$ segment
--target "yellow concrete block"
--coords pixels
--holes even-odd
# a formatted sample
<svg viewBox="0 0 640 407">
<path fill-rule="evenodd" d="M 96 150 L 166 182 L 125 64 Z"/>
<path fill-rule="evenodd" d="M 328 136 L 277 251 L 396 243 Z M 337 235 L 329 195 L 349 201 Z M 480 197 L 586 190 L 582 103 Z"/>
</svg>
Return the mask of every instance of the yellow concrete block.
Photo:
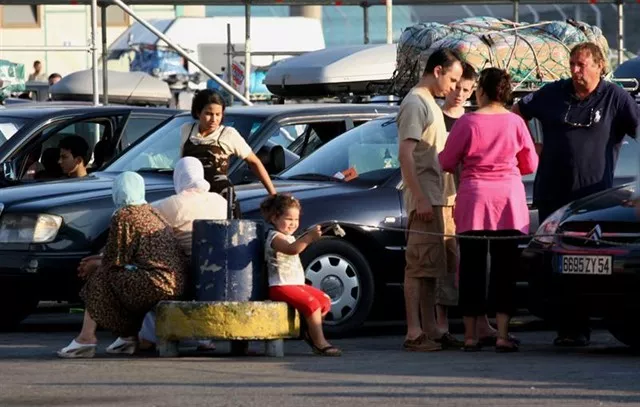
<svg viewBox="0 0 640 407">
<path fill-rule="evenodd" d="M 260 301 L 252 302 L 206 302 L 184 301 L 161 301 L 156 308 L 156 333 L 159 340 L 174 341 L 185 339 L 256 340 L 265 340 L 285 338 L 295 338 L 299 336 L 300 323 L 297 311 L 283 302 Z"/>
</svg>

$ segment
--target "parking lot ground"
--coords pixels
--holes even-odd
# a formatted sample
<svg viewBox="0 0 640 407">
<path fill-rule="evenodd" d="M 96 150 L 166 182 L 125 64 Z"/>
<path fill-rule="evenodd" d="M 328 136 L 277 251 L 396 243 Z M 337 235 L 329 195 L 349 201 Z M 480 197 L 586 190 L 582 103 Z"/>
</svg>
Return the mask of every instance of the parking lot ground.
<svg viewBox="0 0 640 407">
<path fill-rule="evenodd" d="M 124 405 L 147 406 L 406 406 L 623 406 L 640 405 L 640 356 L 621 345 L 605 331 L 594 331 L 593 345 L 585 349 L 557 349 L 550 345 L 554 335 L 552 331 L 539 329 L 534 320 L 520 325 L 517 335 L 523 342 L 521 352 L 513 354 L 496 354 L 491 347 L 476 353 L 466 353 L 456 350 L 433 353 L 408 353 L 401 350 L 402 329 L 386 326 L 368 327 L 358 335 L 332 341 L 346 351 L 342 358 L 317 357 L 300 341 L 286 341 L 284 359 L 260 356 L 232 357 L 224 354 L 228 344 L 220 343 L 217 353 L 202 356 L 187 348 L 181 358 L 162 359 L 155 357 L 113 357 L 105 354 L 104 349 L 113 338 L 107 333 L 101 331 L 99 352 L 96 358 L 87 360 L 59 360 L 54 352 L 67 344 L 79 327 L 77 315 L 42 314 L 32 317 L 16 332 L 0 334 L 0 406 L 105 406 Z M 252 343 L 252 348 L 260 352 L 260 345 Z"/>
</svg>

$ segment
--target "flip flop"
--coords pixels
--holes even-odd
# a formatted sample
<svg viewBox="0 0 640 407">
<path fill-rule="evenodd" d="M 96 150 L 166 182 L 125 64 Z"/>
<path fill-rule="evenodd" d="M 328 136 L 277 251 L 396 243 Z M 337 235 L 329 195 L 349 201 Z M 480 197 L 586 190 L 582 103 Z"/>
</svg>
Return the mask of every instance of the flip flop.
<svg viewBox="0 0 640 407">
<path fill-rule="evenodd" d="M 135 341 L 126 340 L 120 337 L 118 337 L 113 343 L 106 348 L 106 352 L 110 354 L 123 354 L 132 355 L 136 352 L 137 342 Z"/>
<path fill-rule="evenodd" d="M 58 357 L 63 358 L 90 358 L 94 357 L 96 348 L 96 344 L 81 344 L 73 339 L 70 344 L 63 348 L 57 352 Z"/>
<path fill-rule="evenodd" d="M 488 347 L 495 346 L 495 345 L 497 341 L 497 336 L 495 335 L 490 335 L 488 336 L 484 336 L 479 339 L 479 343 L 483 346 Z M 508 334 L 508 339 L 513 343 L 517 345 L 521 345 L 521 341 L 516 337 L 510 334 Z"/>
<path fill-rule="evenodd" d="M 476 344 L 464 344 L 462 348 L 463 351 L 466 352 L 476 352 L 481 351 L 482 347 L 482 345 L 478 342 L 474 343 Z"/>
<path fill-rule="evenodd" d="M 321 356 L 337 357 L 342 355 L 342 351 L 338 348 L 331 345 L 328 346 L 323 348 L 319 348 L 314 345 L 313 350 L 314 354 Z"/>
</svg>

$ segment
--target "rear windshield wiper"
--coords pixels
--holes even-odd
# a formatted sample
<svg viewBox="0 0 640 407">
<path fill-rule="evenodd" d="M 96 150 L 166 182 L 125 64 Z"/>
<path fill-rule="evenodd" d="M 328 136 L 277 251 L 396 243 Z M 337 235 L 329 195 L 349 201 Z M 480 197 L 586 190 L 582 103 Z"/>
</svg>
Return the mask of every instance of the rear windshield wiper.
<svg viewBox="0 0 640 407">
<path fill-rule="evenodd" d="M 343 180 L 335 177 L 322 174 L 310 173 L 305 174 L 300 174 L 289 177 L 282 179 L 289 180 L 308 180 L 312 181 L 316 180 L 321 181 L 326 181 L 343 182 Z"/>
</svg>

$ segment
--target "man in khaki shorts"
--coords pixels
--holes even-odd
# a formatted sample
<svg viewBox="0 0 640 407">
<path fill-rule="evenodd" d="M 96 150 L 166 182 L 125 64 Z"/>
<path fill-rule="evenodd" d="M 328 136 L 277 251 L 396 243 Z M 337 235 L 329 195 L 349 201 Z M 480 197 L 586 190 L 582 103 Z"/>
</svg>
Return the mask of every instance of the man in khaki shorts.
<svg viewBox="0 0 640 407">
<path fill-rule="evenodd" d="M 455 183 L 453 175 L 441 171 L 437 155 L 444 148 L 447 132 L 442 112 L 434 97 L 444 96 L 454 90 L 463 73 L 463 68 L 460 57 L 452 50 L 440 49 L 431 54 L 420 82 L 410 91 L 401 104 L 397 119 L 399 140 L 399 156 L 404 186 L 404 199 L 408 217 L 406 259 L 404 290 L 407 319 L 407 332 L 403 348 L 410 351 L 433 351 L 443 349 L 439 342 L 442 336 L 437 329 L 434 312 L 436 280 L 447 274 L 447 261 L 455 261 L 455 242 L 437 234 L 452 234 L 455 230 L 452 213 L 455 197 Z M 433 233 L 429 235 L 411 231 Z"/>
</svg>

